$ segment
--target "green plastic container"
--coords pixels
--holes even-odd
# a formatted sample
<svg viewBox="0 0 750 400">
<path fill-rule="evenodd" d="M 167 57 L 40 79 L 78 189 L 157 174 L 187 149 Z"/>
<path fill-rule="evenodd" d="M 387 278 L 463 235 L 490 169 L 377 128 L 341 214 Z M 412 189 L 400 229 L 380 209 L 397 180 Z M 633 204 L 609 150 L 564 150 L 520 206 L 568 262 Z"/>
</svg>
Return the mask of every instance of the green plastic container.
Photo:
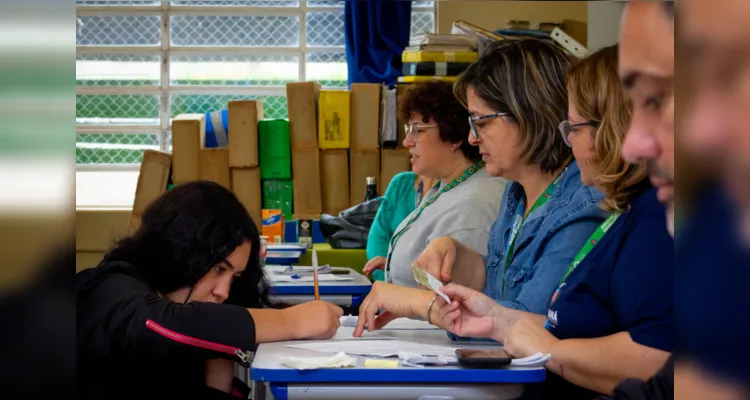
<svg viewBox="0 0 750 400">
<path fill-rule="evenodd" d="M 291 164 L 291 152 L 289 126 L 288 120 L 284 119 L 277 119 L 273 120 L 263 120 L 259 122 L 259 162 L 261 179 L 292 179 Z"/>
<path fill-rule="evenodd" d="M 291 221 L 293 217 L 293 186 L 291 178 L 282 180 L 273 179 L 271 180 L 263 180 L 262 184 L 263 188 L 262 192 L 263 196 L 263 209 L 281 209 L 286 221 Z"/>
</svg>

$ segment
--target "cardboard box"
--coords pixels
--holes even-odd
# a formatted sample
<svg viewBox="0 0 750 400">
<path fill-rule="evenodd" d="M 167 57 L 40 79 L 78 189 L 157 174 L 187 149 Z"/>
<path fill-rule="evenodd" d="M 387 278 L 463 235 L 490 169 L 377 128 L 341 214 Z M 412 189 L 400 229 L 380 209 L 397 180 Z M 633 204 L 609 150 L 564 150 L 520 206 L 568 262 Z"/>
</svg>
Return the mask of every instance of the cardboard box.
<svg viewBox="0 0 750 400">
<path fill-rule="evenodd" d="M 200 179 L 203 180 L 213 181 L 231 190 L 231 181 L 229 165 L 229 150 L 225 148 L 200 149 Z"/>
<path fill-rule="evenodd" d="M 142 220 L 142 216 L 141 214 L 134 211 L 132 211 L 130 216 L 128 225 L 126 233 L 126 235 L 130 236 L 136 233 L 136 231 L 140 228 Z"/>
<path fill-rule="evenodd" d="M 322 214 L 322 198 L 320 156 L 318 148 L 308 150 L 293 150 L 292 155 L 293 182 L 294 200 L 294 212 L 301 214 Z"/>
<path fill-rule="evenodd" d="M 262 202 L 261 187 L 260 172 L 258 168 L 231 168 L 231 184 L 232 190 L 238 199 L 245 207 L 260 231 L 262 228 Z"/>
<path fill-rule="evenodd" d="M 350 205 L 353 206 L 361 203 L 365 200 L 367 183 L 366 182 L 366 177 L 375 177 L 378 182 L 378 187 L 380 184 L 379 180 L 380 170 L 380 152 L 377 150 L 351 150 L 350 194 Z"/>
<path fill-rule="evenodd" d="M 320 84 L 313 82 L 300 82 L 298 83 L 286 83 L 288 111 L 290 126 L 291 149 L 304 150 L 318 149 L 317 121 L 318 109 L 318 96 L 320 89 Z"/>
<path fill-rule="evenodd" d="M 347 149 L 350 145 L 351 103 L 351 93 L 347 90 L 321 90 L 319 94 L 318 129 L 318 144 L 321 149 Z"/>
<path fill-rule="evenodd" d="M 259 166 L 258 153 L 258 122 L 263 119 L 263 108 L 262 101 L 258 100 L 244 100 L 242 101 L 230 101 L 228 104 L 228 131 L 229 147 L 229 166 L 237 168 L 250 168 Z"/>
<path fill-rule="evenodd" d="M 134 213 L 142 214 L 152 202 L 164 193 L 167 189 L 172 161 L 172 157 L 169 153 L 164 153 L 152 150 L 144 150 L 143 157 L 138 178 L 134 201 L 132 209 Z"/>
<path fill-rule="evenodd" d="M 349 184 L 349 158 L 347 150 L 321 150 L 320 154 L 321 164 L 322 206 L 323 213 L 333 215 L 337 215 L 343 210 L 349 208 L 350 189 Z"/>
<path fill-rule="evenodd" d="M 181 114 L 172 119 L 172 180 L 175 185 L 191 182 L 200 179 L 200 171 L 199 167 L 200 149 L 205 147 L 205 114 Z"/>
<path fill-rule="evenodd" d="M 411 84 L 396 84 L 396 92 L 397 100 L 396 104 L 397 120 L 397 127 L 398 131 L 396 147 L 403 148 L 403 142 L 406 136 L 404 126 L 408 121 L 405 120 L 400 116 L 398 111 L 399 107 L 399 98 L 407 91 Z"/>
<path fill-rule="evenodd" d="M 371 84 L 355 83 L 351 85 L 351 112 L 352 116 L 350 148 L 360 150 L 375 150 L 379 148 L 379 133 L 380 109 L 382 85 L 378 84 Z"/>
<path fill-rule="evenodd" d="M 381 150 L 381 167 L 378 193 L 383 196 L 392 178 L 398 173 L 411 170 L 409 149 L 385 149 Z"/>
</svg>

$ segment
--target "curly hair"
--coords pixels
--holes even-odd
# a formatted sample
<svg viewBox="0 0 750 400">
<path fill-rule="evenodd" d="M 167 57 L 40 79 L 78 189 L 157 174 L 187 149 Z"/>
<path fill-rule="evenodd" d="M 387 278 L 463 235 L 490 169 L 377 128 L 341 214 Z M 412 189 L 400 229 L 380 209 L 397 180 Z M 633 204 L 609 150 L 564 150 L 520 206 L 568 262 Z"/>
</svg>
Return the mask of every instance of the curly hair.
<svg viewBox="0 0 750 400">
<path fill-rule="evenodd" d="M 594 135 L 595 160 L 591 164 L 598 173 L 595 179 L 597 186 L 606 194 L 601 204 L 603 209 L 610 212 L 626 211 L 633 199 L 647 184 L 647 168 L 645 163 L 635 164 L 626 163 L 621 154 L 622 147 L 632 113 L 632 106 L 624 92 L 618 78 L 618 46 L 614 45 L 599 50 L 573 65 L 567 72 L 569 96 L 580 116 L 586 120 L 599 122 L 599 126 Z"/>
<path fill-rule="evenodd" d="M 521 136 L 521 153 L 527 165 L 538 165 L 543 172 L 552 173 L 560 168 L 571 155 L 571 149 L 567 147 L 558 132 L 558 124 L 565 119 L 567 100 L 565 73 L 571 62 L 571 57 L 557 45 L 538 39 L 510 39 L 494 42 L 487 47 L 480 58 L 469 66 L 462 74 L 454 86 L 455 95 L 464 105 L 468 106 L 467 93 L 470 86 L 479 97 L 497 112 L 509 113 L 509 117 L 518 124 Z"/>
<path fill-rule="evenodd" d="M 436 80 L 428 82 L 414 84 L 397 99 L 399 116 L 404 121 L 409 120 L 415 113 L 421 115 L 423 122 L 427 123 L 431 117 L 439 127 L 439 136 L 443 142 L 460 143 L 460 149 L 465 157 L 473 162 L 478 162 L 481 158 L 478 147 L 472 146 L 468 140 L 469 129 L 468 120 L 469 113 L 453 94 L 452 83 Z"/>
<path fill-rule="evenodd" d="M 133 235 L 123 238 L 104 256 L 103 263 L 122 261 L 132 264 L 140 271 L 156 292 L 167 293 L 186 287 L 192 287 L 216 265 L 227 258 L 238 246 L 250 241 L 251 251 L 244 273 L 233 281 L 227 303 L 248 307 L 272 306 L 268 299 L 268 287 L 260 266 L 260 238 L 256 225 L 246 210 L 233 193 L 220 185 L 209 181 L 197 181 L 177 186 L 168 191 L 149 205 L 142 217 L 142 224 Z"/>
</svg>

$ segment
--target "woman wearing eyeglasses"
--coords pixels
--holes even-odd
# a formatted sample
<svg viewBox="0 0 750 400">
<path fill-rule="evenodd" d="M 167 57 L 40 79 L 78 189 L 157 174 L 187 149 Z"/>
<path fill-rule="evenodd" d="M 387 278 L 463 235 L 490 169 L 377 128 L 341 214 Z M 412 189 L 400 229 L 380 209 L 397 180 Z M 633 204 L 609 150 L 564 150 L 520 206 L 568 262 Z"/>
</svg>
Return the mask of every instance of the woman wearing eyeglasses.
<svg viewBox="0 0 750 400">
<path fill-rule="evenodd" d="M 492 338 L 504 341 L 506 353 L 518 359 L 540 352 L 552 355 L 547 367 L 551 372 L 540 389 L 543 398 L 587 399 L 596 397 L 597 393 L 610 393 L 619 382 L 628 378 L 649 379 L 665 364 L 674 346 L 673 313 L 673 241 L 664 225 L 665 212 L 647 178 L 647 165 L 627 164 L 620 154 L 632 109 L 619 83 L 617 69 L 617 46 L 612 46 L 594 53 L 568 70 L 569 105 L 568 120 L 560 124 L 561 137 L 572 150 L 580 169 L 580 178 L 584 185 L 597 188 L 607 195 L 600 205 L 610 215 L 576 251 L 575 257 L 566 266 L 547 307 L 546 317 L 504 309 L 488 297 L 457 284 L 444 290 L 454 301 L 452 305 L 443 304 L 438 313 L 441 324 L 457 334 Z M 489 325 L 500 329 L 483 329 Z"/>
<path fill-rule="evenodd" d="M 597 205 L 604 195 L 593 187 L 586 187 L 581 182 L 579 166 L 557 129 L 567 113 L 566 73 L 571 61 L 565 52 L 554 44 L 535 39 L 499 41 L 488 46 L 483 55 L 464 72 L 454 87 L 455 94 L 468 109 L 470 130 L 469 141 L 478 148 L 489 174 L 508 179 L 499 215 L 491 230 L 486 256 L 449 237 L 435 238 L 414 264 L 442 281 L 462 284 L 483 292 L 505 308 L 545 315 L 549 300 L 565 270 L 586 240 L 608 216 Z M 427 290 L 408 294 L 409 299 L 396 299 L 392 293 L 370 294 L 360 308 L 360 327 L 379 328 L 394 315 L 409 315 L 414 312 L 430 321 L 435 312 L 436 295 Z M 390 316 L 374 318 L 379 309 L 387 309 Z"/>
<path fill-rule="evenodd" d="M 413 86 L 399 98 L 399 112 L 406 122 L 406 137 L 402 144 L 409 149 L 413 173 L 421 176 L 436 177 L 437 183 L 429 187 L 424 187 L 425 194 L 418 206 L 399 224 L 389 242 L 387 256 L 383 266 L 386 281 L 404 287 L 417 288 L 411 269 L 411 264 L 435 237 L 448 236 L 468 247 L 484 254 L 492 221 L 496 218 L 505 184 L 504 180 L 489 176 L 476 147 L 471 146 L 466 140 L 466 111 L 452 94 L 452 84 L 445 82 L 435 81 Z"/>
</svg>

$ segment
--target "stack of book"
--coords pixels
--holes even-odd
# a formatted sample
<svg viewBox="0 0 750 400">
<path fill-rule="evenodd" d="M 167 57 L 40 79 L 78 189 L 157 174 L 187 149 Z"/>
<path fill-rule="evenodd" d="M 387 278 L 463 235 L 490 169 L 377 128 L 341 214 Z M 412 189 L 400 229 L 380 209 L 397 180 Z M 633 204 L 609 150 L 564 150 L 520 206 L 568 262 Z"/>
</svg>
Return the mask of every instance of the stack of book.
<svg viewBox="0 0 750 400">
<path fill-rule="evenodd" d="M 409 47 L 405 48 L 402 54 L 403 70 L 403 76 L 398 78 L 400 83 L 411 83 L 435 80 L 455 81 L 460 74 L 473 62 L 478 58 L 476 38 L 468 35 L 452 34 L 434 34 L 426 32 L 422 35 L 411 38 Z"/>
</svg>

